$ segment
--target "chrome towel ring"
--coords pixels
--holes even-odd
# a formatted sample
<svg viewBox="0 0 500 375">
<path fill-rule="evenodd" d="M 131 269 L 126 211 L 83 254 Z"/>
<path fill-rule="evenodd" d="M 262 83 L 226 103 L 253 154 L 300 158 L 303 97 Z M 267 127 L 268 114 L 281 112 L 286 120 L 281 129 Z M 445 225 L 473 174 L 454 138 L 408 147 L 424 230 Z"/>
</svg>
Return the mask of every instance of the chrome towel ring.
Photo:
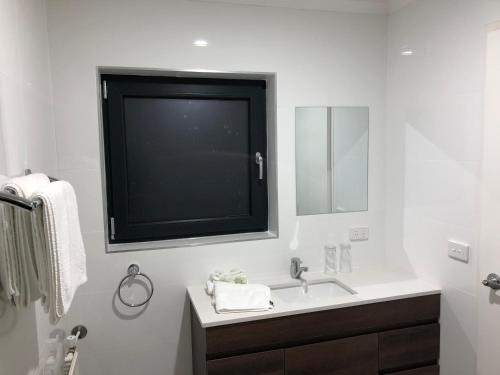
<svg viewBox="0 0 500 375">
<path fill-rule="evenodd" d="M 128 268 L 126 276 L 122 278 L 119 284 L 118 289 L 118 297 L 121 302 L 125 305 L 129 307 L 139 307 L 144 305 L 149 302 L 153 295 L 154 289 L 154 285 L 151 279 L 145 274 L 140 272 L 140 267 L 136 264 L 131 264 Z M 150 291 L 148 296 L 145 301 L 135 304 L 126 302 L 123 298 L 121 294 L 121 290 L 124 283 L 130 279 L 136 278 L 138 276 L 142 276 L 150 285 Z"/>
</svg>

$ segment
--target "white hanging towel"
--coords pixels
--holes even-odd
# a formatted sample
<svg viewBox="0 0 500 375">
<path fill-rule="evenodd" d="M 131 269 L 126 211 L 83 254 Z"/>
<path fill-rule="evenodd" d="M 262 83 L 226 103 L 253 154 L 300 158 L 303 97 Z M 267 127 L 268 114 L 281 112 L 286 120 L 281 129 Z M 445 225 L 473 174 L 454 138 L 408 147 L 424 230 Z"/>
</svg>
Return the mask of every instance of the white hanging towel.
<svg viewBox="0 0 500 375">
<path fill-rule="evenodd" d="M 1 205 L 0 208 L 0 231 L 1 236 L 0 241 L 0 279 L 2 286 L 2 291 L 6 299 L 14 303 L 19 295 L 19 273 L 15 246 L 13 242 L 15 237 L 12 227 L 12 220 L 7 219 L 9 214 L 8 207 Z"/>
<path fill-rule="evenodd" d="M 238 284 L 216 281 L 215 284 L 213 297 L 215 308 L 217 313 L 247 312 L 260 311 L 266 311 L 272 308 L 271 296 L 271 292 L 269 287 L 265 285 L 255 284 Z"/>
<path fill-rule="evenodd" d="M 4 288 L 8 296 L 18 306 L 25 306 L 41 297 L 38 285 L 38 271 L 36 267 L 36 263 L 34 245 L 32 235 L 31 213 L 21 209 L 12 207 L 4 206 L 2 211 L 4 239 L 2 245 L 2 267 L 6 272 L 3 282 L 5 283 Z M 16 195 L 29 200 L 33 192 L 46 186 L 50 185 L 50 180 L 46 175 L 38 173 L 11 179 L 2 185 L 2 190 L 8 189 Z"/>
<path fill-rule="evenodd" d="M 4 214 L 4 207 L 6 206 L 0 204 L 0 292 L 9 300 L 11 300 L 13 295 L 12 286 L 11 273 L 9 269 L 6 256 L 7 256 L 6 231 L 7 229 L 5 225 Z M 9 179 L 6 176 L 0 175 L 0 187 Z"/>
<path fill-rule="evenodd" d="M 32 199 L 42 199 L 42 209 L 37 210 L 33 217 L 34 235 L 37 244 L 37 250 L 43 255 L 37 258 L 41 263 L 39 267 L 45 281 L 41 283 L 42 303 L 49 314 L 50 321 L 55 324 L 68 312 L 77 288 L 87 281 L 86 266 L 86 258 L 79 221 L 76 196 L 73 188 L 67 181 L 55 181 L 34 193 Z"/>
</svg>

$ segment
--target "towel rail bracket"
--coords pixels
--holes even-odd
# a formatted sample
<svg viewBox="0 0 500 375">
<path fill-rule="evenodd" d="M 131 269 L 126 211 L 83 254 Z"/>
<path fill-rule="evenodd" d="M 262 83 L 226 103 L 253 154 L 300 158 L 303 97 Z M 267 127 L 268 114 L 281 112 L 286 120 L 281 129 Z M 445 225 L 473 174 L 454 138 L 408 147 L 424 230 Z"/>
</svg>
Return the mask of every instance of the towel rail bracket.
<svg viewBox="0 0 500 375">
<path fill-rule="evenodd" d="M 81 325 L 77 325 L 71 330 L 71 334 L 75 336 L 77 336 L 78 335 L 79 339 L 82 339 L 86 337 L 88 332 L 87 328 L 85 326 Z M 79 335 L 77 334 L 79 333 Z"/>
</svg>

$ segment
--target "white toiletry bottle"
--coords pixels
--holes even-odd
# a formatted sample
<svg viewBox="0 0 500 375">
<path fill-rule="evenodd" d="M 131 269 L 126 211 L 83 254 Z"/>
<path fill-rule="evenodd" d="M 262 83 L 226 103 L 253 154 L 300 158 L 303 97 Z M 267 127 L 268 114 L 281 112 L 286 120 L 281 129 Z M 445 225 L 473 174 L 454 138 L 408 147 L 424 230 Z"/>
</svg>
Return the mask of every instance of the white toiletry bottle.
<svg viewBox="0 0 500 375">
<path fill-rule="evenodd" d="M 324 251 L 324 273 L 329 274 L 336 273 L 337 271 L 337 252 L 335 244 L 331 243 L 327 243 L 325 246 Z"/>
<path fill-rule="evenodd" d="M 61 338 L 61 334 L 56 334 L 55 337 L 48 338 L 46 341 L 47 358 L 45 363 L 43 375 L 60 375 L 62 372 L 64 357 L 64 345 Z"/>
<path fill-rule="evenodd" d="M 49 356 L 46 360 L 45 365 L 43 369 L 43 375 L 57 375 L 57 370 L 55 361 L 55 357 L 51 356 Z"/>
<path fill-rule="evenodd" d="M 343 242 L 340 243 L 340 272 L 344 273 L 348 273 L 352 272 L 352 263 L 351 246 L 350 242 L 348 238 L 345 238 Z"/>
</svg>

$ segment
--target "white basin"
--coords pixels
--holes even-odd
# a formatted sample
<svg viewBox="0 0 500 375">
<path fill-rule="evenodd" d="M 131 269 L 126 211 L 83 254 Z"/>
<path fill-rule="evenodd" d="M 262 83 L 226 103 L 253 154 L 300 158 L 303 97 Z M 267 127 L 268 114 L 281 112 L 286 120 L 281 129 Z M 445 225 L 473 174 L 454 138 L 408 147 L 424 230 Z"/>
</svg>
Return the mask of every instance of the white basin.
<svg viewBox="0 0 500 375">
<path fill-rule="evenodd" d="M 272 296 L 274 300 L 278 300 L 285 303 L 322 303 L 335 300 L 335 299 L 340 297 L 351 296 L 356 293 L 352 289 L 333 280 L 329 281 L 309 282 L 306 289 L 304 286 L 295 284 L 272 287 Z"/>
</svg>

